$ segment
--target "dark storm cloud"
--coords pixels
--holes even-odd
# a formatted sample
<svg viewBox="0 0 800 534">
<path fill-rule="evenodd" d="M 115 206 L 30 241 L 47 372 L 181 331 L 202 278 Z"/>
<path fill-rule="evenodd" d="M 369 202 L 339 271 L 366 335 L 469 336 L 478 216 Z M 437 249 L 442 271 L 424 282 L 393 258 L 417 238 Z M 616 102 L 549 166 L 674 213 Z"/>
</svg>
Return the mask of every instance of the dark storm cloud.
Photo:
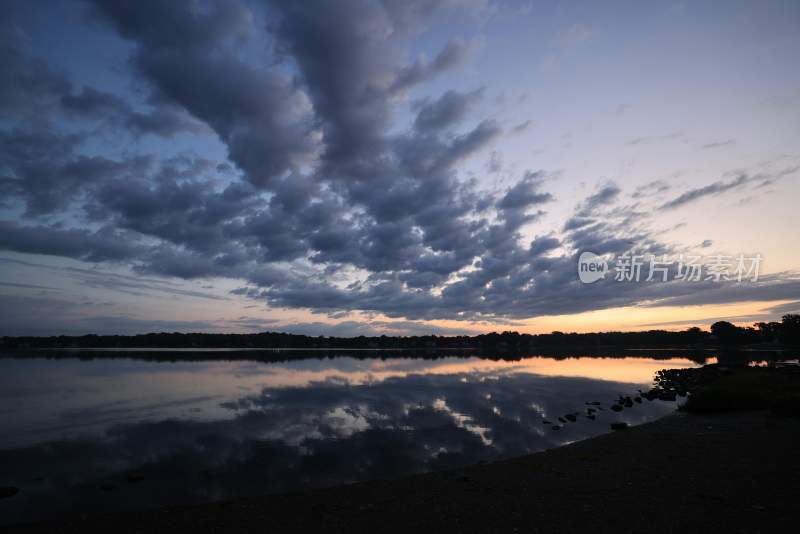
<svg viewBox="0 0 800 534">
<path fill-rule="evenodd" d="M 61 103 L 64 109 L 68 112 L 84 115 L 92 115 L 101 116 L 113 113 L 122 113 L 128 111 L 128 106 L 125 100 L 113 94 L 100 91 L 90 87 L 84 87 L 80 93 L 76 94 L 64 94 L 61 98 Z"/>
<path fill-rule="evenodd" d="M 529 239 L 525 226 L 540 221 L 553 197 L 546 184 L 559 176 L 531 170 L 493 194 L 467 178 L 462 166 L 489 150 L 503 132 L 496 119 L 470 115 L 482 92 L 445 91 L 437 98 L 412 100 L 414 88 L 460 65 L 469 54 L 463 40 L 443 42 L 430 57 L 407 58 L 400 47 L 403 38 L 424 31 L 426 21 L 439 9 L 438 2 L 295 2 L 272 0 L 256 6 L 244 1 L 206 2 L 114 1 L 88 1 L 95 22 L 131 44 L 127 66 L 143 101 L 72 82 L 22 48 L 13 24 L 5 23 L 0 46 L 9 66 L 0 76 L 0 109 L 9 120 L 0 129 L 0 203 L 27 219 L 2 221 L 1 249 L 19 252 L 56 255 L 93 262 L 120 262 L 138 274 L 184 278 L 226 277 L 246 284 L 237 294 L 279 307 L 338 313 L 359 310 L 410 320 L 441 319 L 496 320 L 583 311 L 649 300 L 686 297 L 698 289 L 684 286 L 625 286 L 603 281 L 589 287 L 579 283 L 575 274 L 577 253 L 671 252 L 649 228 L 641 206 L 619 206 L 620 187 L 605 182 L 577 206 L 560 232 Z M 215 133 L 230 161 L 217 161 L 193 153 L 93 155 L 101 131 L 125 136 Z M 666 209 L 749 184 L 763 186 L 781 175 L 753 175 L 689 191 L 662 206 Z M 398 128 L 395 118 L 409 100 L 417 103 L 407 128 Z M 666 192 L 663 185 L 654 183 L 633 194 L 645 196 Z M 130 282 L 118 288 L 132 293 L 149 291 Z M 38 110 L 37 121 L 18 118 Z M 91 287 L 113 286 L 109 279 Z"/>
<path fill-rule="evenodd" d="M 479 90 L 468 93 L 463 93 L 453 90 L 449 90 L 436 100 L 421 103 L 414 125 L 420 131 L 433 131 L 442 129 L 455 124 L 462 120 L 466 115 L 474 101 L 479 98 L 484 90 Z"/>
<path fill-rule="evenodd" d="M 127 236 L 115 229 L 106 227 L 94 232 L 83 229 L 67 229 L 57 226 L 23 226 L 11 221 L 0 221 L 0 249 L 26 253 L 62 256 L 94 262 L 130 260 L 143 250 Z"/>
<path fill-rule="evenodd" d="M 93 2 L 99 15 L 112 23 L 122 36 L 135 42 L 138 47 L 133 59 L 140 73 L 152 83 L 159 97 L 183 107 L 198 119 L 208 124 L 228 146 L 231 158 L 245 171 L 251 183 L 261 186 L 304 161 L 314 150 L 310 119 L 302 95 L 293 86 L 291 80 L 272 70 L 256 68 L 239 60 L 236 54 L 236 44 L 252 30 L 252 14 L 244 3 L 236 1 L 200 5 L 158 1 L 124 2 L 98 0 Z"/>
<path fill-rule="evenodd" d="M 533 124 L 533 120 L 527 120 L 514 126 L 511 128 L 512 133 L 520 133 L 525 131 Z"/>
<path fill-rule="evenodd" d="M 539 237 L 532 241 L 529 248 L 529 252 L 534 256 L 538 256 L 546 253 L 559 247 L 561 243 L 559 239 L 552 237 Z"/>
<path fill-rule="evenodd" d="M 594 223 L 594 219 L 586 217 L 575 216 L 572 217 L 565 223 L 564 228 L 565 231 L 574 230 L 585 226 Z"/>
<path fill-rule="evenodd" d="M 413 64 L 409 65 L 401 70 L 391 88 L 397 90 L 404 89 L 416 84 L 422 83 L 431 79 L 443 72 L 463 62 L 466 58 L 468 51 L 468 47 L 465 43 L 458 41 L 450 41 L 435 57 L 431 62 L 423 58 L 417 59 Z"/>
<path fill-rule="evenodd" d="M 592 214 L 597 208 L 605 206 L 613 202 L 617 198 L 621 191 L 615 184 L 608 184 L 595 193 L 591 195 L 583 202 L 580 213 L 587 215 Z"/>
<path fill-rule="evenodd" d="M 729 181 L 717 181 L 705 186 L 687 191 L 675 198 L 661 205 L 660 209 L 673 209 L 690 203 L 706 196 L 715 196 L 730 190 L 741 187 L 751 181 L 750 177 L 746 175 L 740 175 Z"/>
<path fill-rule="evenodd" d="M 62 72 L 53 70 L 45 61 L 32 56 L 15 21 L 12 3 L 4 3 L 4 17 L 0 27 L 0 51 L 4 67 L 0 73 L 0 115 L 10 119 L 5 128 L 0 129 L 0 191 L 3 197 L 0 204 L 10 205 L 13 199 L 21 199 L 28 215 L 35 216 L 56 212 L 85 197 L 96 184 L 112 178 L 123 180 L 146 172 L 150 157 L 133 156 L 117 161 L 103 156 L 87 155 L 83 149 L 92 136 L 81 127 L 93 127 L 98 120 L 113 129 L 114 134 L 155 135 L 167 137 L 183 132 L 200 132 L 204 127 L 179 109 L 165 104 L 157 104 L 147 111 L 139 111 L 121 97 L 86 86 L 78 93 L 71 82 Z M 64 117 L 77 120 L 77 128 L 59 128 Z"/>
<path fill-rule="evenodd" d="M 54 70 L 43 60 L 32 56 L 26 45 L 26 39 L 16 23 L 15 7 L 13 2 L 4 2 L 0 12 L 0 62 L 3 66 L 0 76 L 0 116 L 23 117 L 37 123 L 50 112 L 59 112 L 75 117 L 99 119 L 111 122 L 122 131 L 129 130 L 136 133 L 169 137 L 181 132 L 201 132 L 202 126 L 180 109 L 161 103 L 155 103 L 152 110 L 146 112 L 138 111 L 122 97 L 87 86 L 76 92 L 71 81 L 62 72 Z"/>
<path fill-rule="evenodd" d="M 24 44 L 24 35 L 16 23 L 16 8 L 14 2 L 3 2 L 0 6 L 0 68 L 0 117 L 15 116 L 22 116 L 40 113 L 57 104 L 60 97 L 70 90 L 70 83 L 64 76 L 51 70 L 44 60 L 31 58 Z"/>
<path fill-rule="evenodd" d="M 596 233 L 598 227 L 590 227 L 595 223 L 600 212 L 615 202 L 621 191 L 617 185 L 613 183 L 608 183 L 601 187 L 594 193 L 581 202 L 576 208 L 574 215 L 569 218 L 564 225 L 563 230 L 567 232 L 574 231 L 576 236 L 584 233 Z"/>
<path fill-rule="evenodd" d="M 137 111 L 125 100 L 113 94 L 97 90 L 91 87 L 83 87 L 82 92 L 65 94 L 61 97 L 60 104 L 65 113 L 75 115 L 79 117 L 98 119 L 108 122 L 110 126 L 142 135 L 149 134 L 167 138 L 183 132 L 201 133 L 205 130 L 202 124 L 192 119 L 182 108 L 161 102 L 155 102 L 153 109 L 147 112 Z"/>
<path fill-rule="evenodd" d="M 695 293 L 698 289 L 687 284 L 671 286 L 662 292 L 654 285 L 619 284 L 610 279 L 591 286 L 581 284 L 575 275 L 577 258 L 570 253 L 549 257 L 544 255 L 561 248 L 565 250 L 596 250 L 600 253 L 622 254 L 634 248 L 656 254 L 668 253 L 670 249 L 652 240 L 646 232 L 632 230 L 625 222 L 630 216 L 626 211 L 609 214 L 609 220 L 578 232 L 567 232 L 563 241 L 553 237 L 537 238 L 527 249 L 520 247 L 518 234 L 508 231 L 505 224 L 484 226 L 476 236 L 483 252 L 471 271 L 462 274 L 461 279 L 445 286 L 439 296 L 426 292 L 411 292 L 398 279 L 386 278 L 372 284 L 360 284 L 344 289 L 321 283 L 307 284 L 301 279 L 283 280 L 279 286 L 251 294 L 257 298 L 267 298 L 275 305 L 310 307 L 326 310 L 357 309 L 381 312 L 390 316 L 421 320 L 437 318 L 462 319 L 479 319 L 483 317 L 528 317 L 546 314 L 572 313 L 594 309 L 602 302 L 604 306 L 630 305 L 643 299 L 654 299 Z M 521 196 L 536 203 L 541 200 L 530 185 L 539 182 L 529 176 Z M 503 202 L 505 210 L 528 205 L 526 201 L 508 201 Z"/>
<path fill-rule="evenodd" d="M 194 157 L 183 157 L 163 161 L 155 176 L 117 177 L 107 180 L 94 189 L 87 208 L 95 218 L 112 218 L 116 226 L 143 234 L 157 237 L 199 252 L 218 253 L 230 253 L 236 250 L 228 241 L 226 235 L 234 217 L 244 216 L 257 202 L 253 189 L 246 183 L 234 183 L 220 188 L 212 177 L 216 172 L 216 167 L 211 161 Z"/>
<path fill-rule="evenodd" d="M 388 107 L 385 100 L 388 86 L 394 81 L 393 60 L 387 37 L 391 30 L 390 21 L 381 7 L 377 3 L 362 1 L 345 3 L 270 1 L 269 6 L 276 19 L 276 33 L 279 49 L 297 63 L 317 114 L 323 125 L 326 141 L 325 158 L 332 163 L 356 157 L 361 153 L 378 147 L 388 120 Z"/>
<path fill-rule="evenodd" d="M 740 174 L 728 181 L 723 180 L 719 180 L 705 186 L 688 190 L 677 197 L 661 205 L 659 209 L 664 210 L 678 208 L 702 198 L 712 196 L 716 196 L 724 193 L 730 191 L 744 188 L 745 186 L 752 185 L 758 188 L 767 186 L 787 176 L 797 173 L 800 167 L 790 167 L 774 173 L 748 174 Z"/>
<path fill-rule="evenodd" d="M 632 195 L 632 197 L 636 199 L 666 193 L 670 188 L 669 184 L 662 180 L 654 180 L 636 188 L 636 189 Z"/>
<path fill-rule="evenodd" d="M 271 248 L 300 255 L 305 239 L 316 251 L 313 262 L 348 263 L 377 272 L 402 271 L 412 272 L 402 275 L 414 285 L 427 285 L 466 265 L 477 252 L 470 242 L 470 232 L 460 220 L 470 212 L 474 200 L 456 180 L 453 166 L 491 142 L 500 132 L 492 121 L 484 121 L 468 132 L 446 137 L 429 132 L 412 132 L 394 137 L 387 132 L 393 94 L 457 64 L 464 47 L 450 43 L 430 64 L 421 60 L 403 67 L 387 38 L 397 31 L 378 4 L 369 2 L 341 5 L 274 2 L 270 4 L 275 13 L 279 48 L 294 58 L 325 134 L 325 145 L 317 181 L 332 179 L 331 190 L 314 203 L 317 222 L 305 216 L 293 223 L 285 208 L 258 217 L 271 222 L 258 226 L 282 229 L 275 237 L 282 239 Z M 348 221 L 334 215 L 344 207 L 363 211 Z M 340 24 L 328 25 L 331 16 L 344 21 Z"/>
<path fill-rule="evenodd" d="M 540 191 L 544 174 L 540 172 L 529 172 L 516 184 L 507 190 L 505 194 L 498 201 L 497 206 L 500 217 L 505 221 L 506 229 L 510 231 L 516 231 L 524 224 L 532 221 L 541 215 L 541 210 L 531 213 L 529 209 L 554 200 L 552 194 Z"/>
<path fill-rule="evenodd" d="M 67 207 L 72 201 L 88 194 L 98 183 L 113 178 L 124 180 L 146 172 L 151 161 L 149 157 L 135 156 L 119 161 L 100 156 L 89 156 L 77 153 L 77 149 L 87 139 L 83 133 L 63 133 L 46 126 L 26 130 L 14 129 L 0 131 L 0 190 L 6 197 L 17 197 L 23 200 L 28 214 L 37 215 L 51 213 Z"/>
<path fill-rule="evenodd" d="M 419 61 L 408 67 L 396 65 L 386 37 L 389 20 L 378 4 L 352 5 L 352 12 L 343 18 L 340 7 L 324 2 L 318 5 L 275 2 L 270 12 L 274 13 L 278 48 L 299 66 L 303 84 L 292 89 L 293 93 L 266 90 L 262 83 L 269 71 L 259 71 L 259 77 L 250 76 L 250 68 L 242 64 L 236 73 L 229 64 L 227 76 L 220 76 L 209 52 L 220 53 L 235 65 L 218 42 L 241 33 L 241 28 L 230 21 L 244 21 L 248 17 L 215 16 L 194 13 L 181 18 L 180 41 L 140 22 L 143 16 L 168 15 L 177 7 L 101 4 L 101 10 L 125 36 L 139 42 L 135 63 L 164 95 L 180 102 L 198 118 L 211 124 L 229 146 L 232 158 L 245 173 L 248 180 L 272 193 L 268 208 L 247 216 L 237 228 L 230 227 L 231 236 L 256 245 L 249 256 L 271 261 L 290 261 L 304 256 L 314 247 L 314 261 L 348 263 L 373 269 L 397 268 L 439 241 L 444 227 L 453 228 L 453 218 L 467 214 L 470 205 L 460 203 L 452 166 L 489 142 L 499 133 L 493 122 L 482 122 L 474 130 L 447 140 L 413 135 L 394 141 L 395 150 L 389 147 L 386 132 L 390 93 L 399 89 L 396 81 L 403 78 L 403 88 L 456 64 L 463 47 L 451 43 L 429 64 Z M 289 130 L 304 122 L 292 116 L 271 128 L 268 121 L 250 109 L 261 108 L 272 118 L 297 96 L 298 101 L 308 94 L 326 137 L 322 153 L 326 170 L 336 182 L 331 189 L 321 185 L 329 177 L 321 174 L 313 178 L 294 173 L 282 178 L 275 174 L 290 167 L 261 158 L 271 150 L 261 137 L 284 141 L 294 137 Z M 207 53 L 190 56 L 197 70 L 187 74 L 185 65 L 158 69 L 166 48 L 182 46 Z M 199 96 L 193 88 L 205 85 L 202 76 L 214 76 L 214 83 L 231 83 L 231 91 L 204 90 Z M 339 214 L 352 207 L 366 209 L 365 216 L 343 221 Z M 188 272 L 171 261 L 161 260 L 167 273 Z M 348 24 L 327 25 L 331 9 Z M 236 128 L 236 140 L 227 135 L 228 128 Z M 176 68 L 184 70 L 180 80 L 175 76 Z M 423 228 L 423 236 L 416 235 L 415 228 Z M 217 125 L 217 113 L 226 118 Z M 287 155 L 286 147 L 280 147 L 279 154 Z"/>
</svg>

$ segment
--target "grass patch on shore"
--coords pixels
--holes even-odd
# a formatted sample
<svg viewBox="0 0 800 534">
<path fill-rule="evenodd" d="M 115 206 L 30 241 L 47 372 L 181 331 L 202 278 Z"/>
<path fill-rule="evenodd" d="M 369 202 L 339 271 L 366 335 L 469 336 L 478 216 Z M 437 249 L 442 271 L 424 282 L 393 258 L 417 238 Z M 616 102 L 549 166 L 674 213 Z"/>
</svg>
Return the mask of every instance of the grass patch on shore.
<svg viewBox="0 0 800 534">
<path fill-rule="evenodd" d="M 800 369 L 788 368 L 775 368 L 743 367 L 726 369 L 720 368 L 708 373 L 706 380 L 702 380 L 694 387 L 686 403 L 682 406 L 682 410 L 691 413 L 714 413 L 769 409 L 778 414 L 800 416 Z"/>
</svg>

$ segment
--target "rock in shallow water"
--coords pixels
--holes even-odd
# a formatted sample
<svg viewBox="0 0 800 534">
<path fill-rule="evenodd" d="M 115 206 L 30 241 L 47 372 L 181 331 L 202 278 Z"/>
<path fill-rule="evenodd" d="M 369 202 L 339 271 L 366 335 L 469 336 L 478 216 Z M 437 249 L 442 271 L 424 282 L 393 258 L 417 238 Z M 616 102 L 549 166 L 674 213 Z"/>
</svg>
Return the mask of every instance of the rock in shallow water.
<svg viewBox="0 0 800 534">
<path fill-rule="evenodd" d="M 15 487 L 11 486 L 5 487 L 0 487 L 0 498 L 5 498 L 12 497 L 19 493 L 19 489 Z"/>
<path fill-rule="evenodd" d="M 612 422 L 610 426 L 612 430 L 623 430 L 629 428 L 629 427 L 628 423 L 624 422 Z"/>
</svg>

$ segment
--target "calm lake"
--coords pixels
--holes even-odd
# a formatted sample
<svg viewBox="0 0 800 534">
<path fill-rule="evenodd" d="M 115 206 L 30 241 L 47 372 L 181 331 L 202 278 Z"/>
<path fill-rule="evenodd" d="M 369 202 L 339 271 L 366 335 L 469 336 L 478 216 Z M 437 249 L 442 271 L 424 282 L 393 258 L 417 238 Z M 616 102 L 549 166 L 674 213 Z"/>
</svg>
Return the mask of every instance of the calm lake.
<svg viewBox="0 0 800 534">
<path fill-rule="evenodd" d="M 96 510 L 110 511 L 175 504 L 196 503 L 238 496 L 287 491 L 450 468 L 543 450 L 609 431 L 612 420 L 638 424 L 673 412 L 676 402 L 645 401 L 617 414 L 607 408 L 621 395 L 631 395 L 651 385 L 657 369 L 698 366 L 697 360 L 658 354 L 653 357 L 582 357 L 561 359 L 534 357 L 511 361 L 464 357 L 414 358 L 399 352 L 343 352 L 337 357 L 291 357 L 278 362 L 247 361 L 235 352 L 79 352 L 42 353 L 40 357 L 0 357 L 0 485 L 20 488 L 18 495 L 0 500 L 0 522 L 7 523 L 57 517 Z M 589 401 L 602 403 L 593 421 L 585 416 Z M 559 416 L 578 413 L 576 422 L 558 423 Z"/>
</svg>

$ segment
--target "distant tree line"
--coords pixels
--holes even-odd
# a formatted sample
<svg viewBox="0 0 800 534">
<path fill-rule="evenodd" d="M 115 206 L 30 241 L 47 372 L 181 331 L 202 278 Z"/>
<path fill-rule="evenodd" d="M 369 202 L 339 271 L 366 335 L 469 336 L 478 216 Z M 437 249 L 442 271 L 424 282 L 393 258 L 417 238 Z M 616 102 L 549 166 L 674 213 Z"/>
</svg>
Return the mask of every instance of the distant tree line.
<svg viewBox="0 0 800 534">
<path fill-rule="evenodd" d="M 788 346 L 800 346 L 800 315 L 785 315 L 781 322 L 757 323 L 752 327 L 739 327 L 725 321 L 713 323 L 710 332 L 696 327 L 681 331 L 653 330 L 634 332 L 566 333 L 557 331 L 547 334 L 524 334 L 510 331 L 469 336 L 400 336 L 316 337 L 276 332 L 245 334 L 181 333 L 154 333 L 130 336 L 101 335 L 36 337 L 0 337 L 0 349 L 47 348 L 239 348 L 320 349 L 478 349 L 484 351 L 504 351 L 512 353 L 531 353 L 535 351 L 569 349 L 598 350 L 620 348 L 701 348 L 711 346 L 775 345 Z"/>
<path fill-rule="evenodd" d="M 800 315 L 794 314 L 783 315 L 781 322 L 758 322 L 752 327 L 739 327 L 727 321 L 720 321 L 711 325 L 711 335 L 718 344 L 725 345 L 745 345 L 763 343 L 770 343 L 793 346 L 800 345 Z"/>
</svg>

